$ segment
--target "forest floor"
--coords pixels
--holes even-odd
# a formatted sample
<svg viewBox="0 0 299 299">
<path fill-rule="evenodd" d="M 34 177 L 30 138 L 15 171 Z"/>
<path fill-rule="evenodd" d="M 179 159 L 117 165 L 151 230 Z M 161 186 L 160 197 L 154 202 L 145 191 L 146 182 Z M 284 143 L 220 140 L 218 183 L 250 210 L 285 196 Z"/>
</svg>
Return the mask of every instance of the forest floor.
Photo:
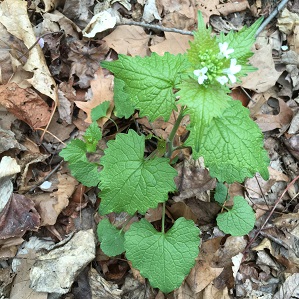
<svg viewBox="0 0 299 299">
<path fill-rule="evenodd" d="M 239 195 L 244 196 L 252 206 L 256 214 L 256 222 L 253 230 L 246 236 L 238 237 L 225 234 L 219 230 L 215 221 L 219 208 L 213 201 L 215 182 L 201 161 L 194 161 L 185 151 L 176 166 L 179 174 L 176 183 L 181 193 L 172 198 L 165 211 L 169 221 L 182 217 L 193 220 L 202 232 L 200 252 L 194 267 L 181 286 L 167 295 L 151 287 L 126 258 L 124 254 L 109 258 L 101 250 L 96 228 L 101 218 L 97 212 L 100 202 L 98 189 L 85 186 L 72 177 L 67 165 L 58 154 L 74 138 L 81 138 L 91 121 L 91 110 L 105 101 L 110 101 L 107 117 L 98 122 L 102 130 L 104 143 L 115 138 L 116 132 L 127 132 L 130 127 L 166 139 L 173 127 L 175 115 L 167 122 L 160 119 L 152 123 L 136 114 L 128 119 L 117 119 L 113 114 L 113 75 L 100 67 L 100 62 L 115 60 L 118 54 L 146 57 L 153 52 L 162 55 L 166 52 L 173 54 L 185 53 L 194 37 L 187 33 L 197 29 L 197 10 L 201 11 L 206 24 L 212 27 L 214 33 L 236 31 L 252 24 L 262 15 L 265 19 L 277 8 L 278 1 L 241 0 L 237 2 L 218 0 L 139 0 L 135 1 L 123 0 L 96 2 L 92 0 L 46 0 L 40 1 L 2 0 L 0 4 L 0 190 L 0 298 L 30 299 L 57 298 L 179 298 L 183 299 L 268 298 L 283 299 L 299 297 L 299 209 L 298 198 L 299 120 L 299 38 L 299 0 L 289 1 L 258 36 L 253 49 L 254 54 L 249 62 L 259 69 L 233 86 L 231 96 L 249 109 L 250 115 L 264 134 L 264 145 L 270 157 L 269 180 L 265 181 L 258 175 L 243 182 L 229 185 L 229 198 Z M 161 222 L 162 209 L 160 205 L 155 209 L 150 209 L 145 216 L 148 221 L 156 224 Z M 110 214 L 110 222 L 121 221 L 127 216 Z M 151 154 L 156 148 L 149 142 L 146 147 L 147 154 Z M 187 134 L 186 123 L 180 126 L 181 137 Z M 90 22 L 93 16 L 99 17 L 97 22 Z M 161 26 L 172 29 L 166 32 Z"/>
</svg>

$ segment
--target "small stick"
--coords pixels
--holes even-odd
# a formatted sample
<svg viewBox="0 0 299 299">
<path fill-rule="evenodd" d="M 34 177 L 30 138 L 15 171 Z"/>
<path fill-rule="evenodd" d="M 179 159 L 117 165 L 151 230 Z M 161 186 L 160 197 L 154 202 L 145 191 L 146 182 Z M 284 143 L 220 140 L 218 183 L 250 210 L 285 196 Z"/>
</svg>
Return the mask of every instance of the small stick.
<svg viewBox="0 0 299 299">
<path fill-rule="evenodd" d="M 265 28 L 279 12 L 279 11 L 283 9 L 283 8 L 287 3 L 290 0 L 282 0 L 279 5 L 278 5 L 261 25 L 258 29 L 255 35 L 256 38 Z"/>
<path fill-rule="evenodd" d="M 50 173 L 46 176 L 29 190 L 29 193 L 31 193 L 39 186 L 44 182 L 57 171 L 64 161 L 65 160 L 61 160 Z"/>
<path fill-rule="evenodd" d="M 43 35 L 39 36 L 35 43 L 24 53 L 17 59 L 20 60 L 22 58 L 34 48 L 32 47 L 35 47 L 42 38 L 48 35 L 50 35 L 58 33 L 62 33 L 63 36 L 64 34 L 64 32 L 63 31 L 60 31 L 56 32 L 52 32 L 44 33 Z"/>
<path fill-rule="evenodd" d="M 145 22 L 127 21 L 121 21 L 116 24 L 117 26 L 126 25 L 131 25 L 140 26 L 145 28 L 158 30 L 166 32 L 171 32 L 178 33 L 184 35 L 189 35 L 193 36 L 193 32 L 174 28 L 168 28 L 163 26 L 151 24 L 143 23 Z"/>
</svg>

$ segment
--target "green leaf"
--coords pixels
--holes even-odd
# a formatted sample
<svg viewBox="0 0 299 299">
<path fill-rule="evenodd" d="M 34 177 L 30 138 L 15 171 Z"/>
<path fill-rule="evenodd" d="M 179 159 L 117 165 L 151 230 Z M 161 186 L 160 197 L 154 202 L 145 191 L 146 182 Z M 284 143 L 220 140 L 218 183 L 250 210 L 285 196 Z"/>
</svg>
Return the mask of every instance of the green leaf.
<svg viewBox="0 0 299 299">
<path fill-rule="evenodd" d="M 229 234 L 233 236 L 242 236 L 248 234 L 253 228 L 256 220 L 254 211 L 244 198 L 241 196 L 235 196 L 234 199 L 234 205 L 231 210 L 218 215 L 216 220 L 218 226 L 224 233 Z"/>
<path fill-rule="evenodd" d="M 249 117 L 249 110 L 243 107 L 239 101 L 230 101 L 229 106 L 224 112 L 221 118 L 214 118 L 210 125 L 203 129 L 203 136 L 200 144 L 196 144 L 197 140 L 194 130 L 196 123 L 190 129 L 190 135 L 185 145 L 193 147 L 193 157 L 196 158 L 203 156 L 207 167 L 209 167 L 211 176 L 215 177 L 221 182 L 233 183 L 234 181 L 242 182 L 245 178 L 254 176 L 257 171 L 266 181 L 269 176 L 268 170 L 269 160 L 267 152 L 263 149 L 263 136 L 259 128 Z M 197 153 L 197 148 L 201 149 Z"/>
<path fill-rule="evenodd" d="M 134 130 L 129 130 L 128 134 L 117 134 L 116 139 L 112 140 L 107 143 L 108 148 L 104 150 L 105 154 L 101 159 L 101 163 L 103 166 L 101 173 L 100 191 L 101 202 L 99 210 L 101 214 L 106 214 L 112 212 L 120 212 L 125 211 L 130 214 L 134 214 L 138 210 L 142 215 L 150 208 L 154 208 L 161 202 L 165 202 L 168 198 L 168 192 L 172 192 L 176 189 L 174 178 L 177 174 L 176 170 L 169 165 L 169 159 L 156 157 L 152 159 L 144 159 L 145 140 L 144 136 L 139 136 Z"/>
<path fill-rule="evenodd" d="M 190 270 L 194 266 L 196 258 L 199 252 L 199 229 L 194 224 L 192 220 L 187 220 L 184 218 L 178 218 L 175 222 L 171 229 L 166 233 L 159 232 L 147 221 L 143 219 L 139 222 L 133 223 L 125 235 L 125 241 L 126 257 L 132 262 L 133 266 L 139 270 L 142 276 L 148 278 L 152 287 L 158 288 L 163 292 L 167 293 L 179 287 Z"/>
<path fill-rule="evenodd" d="M 119 118 L 125 117 L 126 119 L 130 117 L 134 112 L 135 109 L 133 104 L 128 94 L 124 92 L 125 83 L 121 80 L 116 77 L 114 79 L 114 101 L 115 107 L 114 114 Z"/>
<path fill-rule="evenodd" d="M 194 32 L 194 40 L 190 43 L 190 47 L 187 51 L 187 55 L 188 59 L 192 65 L 196 68 L 201 68 L 203 67 L 198 64 L 200 60 L 198 59 L 199 55 L 200 55 L 204 54 L 206 50 L 209 50 L 212 55 L 212 53 L 216 54 L 219 53 L 219 47 L 217 42 L 216 41 L 216 36 L 211 35 L 211 27 L 207 28 L 202 17 L 202 15 L 199 11 L 198 16 L 198 30 Z"/>
<path fill-rule="evenodd" d="M 255 41 L 255 34 L 256 32 L 263 20 L 263 18 L 259 18 L 254 24 L 249 27 L 244 26 L 239 32 L 235 32 L 231 31 L 226 35 L 222 32 L 218 38 L 216 39 L 220 42 L 227 42 L 228 44 L 228 48 L 230 48 L 234 49 L 234 51 L 232 55 L 232 57 L 238 59 L 246 55 L 251 52 L 251 49 Z"/>
<path fill-rule="evenodd" d="M 69 168 L 71 171 L 72 176 L 73 176 L 80 182 L 84 185 L 88 187 L 98 186 L 100 179 L 100 174 L 98 170 L 98 166 L 96 163 L 92 163 L 88 161 L 77 161 L 75 162 L 69 163 Z"/>
<path fill-rule="evenodd" d="M 110 105 L 110 103 L 111 102 L 107 101 L 102 102 L 102 103 L 91 110 L 91 118 L 93 122 L 94 122 L 103 117 L 106 116 L 108 109 Z"/>
<path fill-rule="evenodd" d="M 166 142 L 167 144 L 166 140 L 165 140 L 161 138 L 158 139 L 157 148 L 157 152 L 156 156 L 161 157 L 163 157 L 166 152 L 167 149 Z"/>
<path fill-rule="evenodd" d="M 210 85 L 208 88 L 203 85 L 199 85 L 197 81 L 193 80 L 187 80 L 180 84 L 179 85 L 180 90 L 177 94 L 181 97 L 177 104 L 183 105 L 182 106 L 186 105 L 188 109 L 185 109 L 184 114 L 190 116 L 191 127 L 195 141 L 195 145 L 199 145 L 202 137 L 203 132 L 203 128 L 210 124 L 211 120 L 215 117 L 220 117 L 225 109 L 229 106 L 228 101 L 231 101 L 231 97 L 226 94 L 226 88 L 224 87 Z M 196 151 L 200 151 L 198 147 L 196 147 Z"/>
<path fill-rule="evenodd" d="M 166 120 L 168 120 L 172 111 L 173 110 L 177 110 L 175 103 L 176 98 L 173 93 L 173 89 L 177 81 L 178 74 L 186 68 L 187 61 L 185 56 L 181 55 L 176 56 L 166 52 L 163 57 L 154 53 L 149 57 L 142 58 L 138 56 L 132 57 L 120 55 L 118 60 L 111 62 L 102 62 L 101 65 L 113 72 L 116 78 L 120 79 L 125 83 L 124 90 L 132 101 L 134 108 L 140 110 L 140 116 L 148 116 L 151 122 L 152 121 L 161 116 Z"/>
<path fill-rule="evenodd" d="M 229 48 L 235 49 L 231 56 L 237 59 L 237 63 L 242 66 L 242 70 L 238 73 L 238 77 L 241 77 L 247 74 L 248 72 L 256 70 L 255 68 L 251 67 L 247 67 L 248 59 L 254 54 L 250 51 L 255 41 L 255 34 L 263 20 L 263 18 L 260 18 L 252 25 L 248 29 L 245 25 L 239 32 L 229 32 L 226 36 L 222 32 L 218 38 L 217 36 L 217 41 L 222 43 L 227 41 L 228 45 L 228 49 Z"/>
<path fill-rule="evenodd" d="M 97 122 L 95 120 L 87 129 L 83 137 L 86 142 L 86 148 L 87 152 L 92 153 L 96 151 L 96 146 L 98 142 L 102 137 L 101 129 L 98 126 Z"/>
<path fill-rule="evenodd" d="M 223 204 L 226 200 L 228 192 L 228 189 L 223 183 L 217 182 L 217 185 L 216 185 L 214 198 L 218 203 Z"/>
<path fill-rule="evenodd" d="M 84 161 L 88 161 L 86 155 L 86 144 L 84 141 L 77 139 L 73 139 L 64 149 L 63 148 L 59 154 L 65 161 L 69 161 L 70 163 L 75 162 L 79 160 Z"/>
<path fill-rule="evenodd" d="M 124 246 L 124 233 L 118 229 L 110 223 L 109 219 L 104 219 L 99 222 L 99 223 L 97 227 L 97 232 L 98 238 L 101 243 L 101 248 L 104 253 L 109 256 L 115 256 L 120 254 L 124 252 L 125 251 Z"/>
<path fill-rule="evenodd" d="M 80 182 L 84 185 L 88 187 L 97 186 L 100 179 L 100 175 L 98 169 L 98 164 L 89 162 L 86 156 L 87 148 L 86 143 L 79 139 L 75 139 L 70 142 L 60 153 L 59 155 L 64 158 L 64 160 L 69 162 L 69 168 L 71 172 L 72 176 L 73 176 Z"/>
</svg>

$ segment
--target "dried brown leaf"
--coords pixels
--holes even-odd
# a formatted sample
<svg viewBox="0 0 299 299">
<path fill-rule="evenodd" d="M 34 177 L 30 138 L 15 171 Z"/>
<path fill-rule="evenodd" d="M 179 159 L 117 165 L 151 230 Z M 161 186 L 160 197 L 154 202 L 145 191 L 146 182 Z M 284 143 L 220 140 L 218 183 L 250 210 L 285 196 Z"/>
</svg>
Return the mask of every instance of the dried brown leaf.
<svg viewBox="0 0 299 299">
<path fill-rule="evenodd" d="M 248 74 L 248 76 L 242 79 L 242 87 L 253 90 L 259 93 L 266 91 L 273 86 L 274 86 L 277 80 L 282 73 L 282 71 L 276 71 L 274 61 L 272 55 L 272 45 L 264 45 L 259 49 L 253 49 L 254 55 L 250 58 L 250 62 L 253 66 L 257 68 L 258 70 L 254 72 Z"/>
<path fill-rule="evenodd" d="M 108 110 L 107 117 L 110 117 L 112 111 L 114 106 L 113 101 L 113 95 L 114 95 L 112 86 L 113 82 L 113 76 L 104 76 L 103 70 L 101 68 L 97 71 L 95 79 L 90 82 L 93 95 L 91 101 L 85 102 L 75 101 L 76 105 L 85 112 L 87 113 L 87 117 L 85 121 L 90 123 L 92 122 L 91 117 L 91 110 L 102 103 L 106 101 L 110 101 L 110 106 Z M 102 118 L 98 123 L 101 128 L 108 119 L 107 118 Z"/>
<path fill-rule="evenodd" d="M 275 115 L 267 114 L 256 114 L 255 116 L 256 120 L 255 121 L 263 132 L 270 131 L 276 129 L 280 129 L 284 131 L 286 130 L 290 123 L 293 117 L 293 112 L 291 108 L 281 99 L 280 98 L 278 99 L 279 105 L 279 114 Z"/>
<path fill-rule="evenodd" d="M 78 40 L 74 40 L 69 44 L 70 50 L 68 58 L 71 62 L 71 68 L 69 76 L 75 75 L 80 79 L 76 83 L 82 88 L 87 88 L 90 86 L 90 82 L 94 77 L 95 72 L 100 68 L 99 62 L 103 60 L 109 49 L 103 41 L 99 41 L 97 46 L 89 46 L 89 44 L 85 41 Z"/>
<path fill-rule="evenodd" d="M 23 121 L 33 128 L 38 128 L 47 125 L 51 115 L 51 109 L 41 97 L 34 91 L 30 88 L 23 89 L 14 83 L 10 83 L 5 85 L 0 86 L 0 104 L 4 106 L 7 110 L 13 114 L 19 119 Z"/>
<path fill-rule="evenodd" d="M 6 0 L 0 3 L 0 22 L 6 27 L 7 31 L 21 40 L 23 40 L 28 49 L 32 47 L 36 42 L 36 38 L 32 28 L 32 26 L 27 13 L 27 2 L 19 0 Z M 28 54 L 28 58 L 23 68 L 26 71 L 34 73 L 31 79 L 24 79 L 41 93 L 46 95 L 52 99 L 56 104 L 58 101 L 56 89 L 56 84 L 49 71 L 42 51 L 39 45 L 37 45 L 31 49 Z"/>
<path fill-rule="evenodd" d="M 13 194 L 8 202 L 0 214 L 0 239 L 4 239 L 14 237 L 21 237 L 25 234 L 27 230 L 34 231 L 38 230 L 40 223 L 40 217 L 36 210 L 32 201 L 28 198 L 22 195 L 17 194 Z"/>
<path fill-rule="evenodd" d="M 169 32 L 165 32 L 165 40 L 162 42 L 150 47 L 151 51 L 154 52 L 158 53 L 160 55 L 164 55 L 165 51 L 175 55 L 185 53 L 189 47 L 189 41 L 193 41 L 193 37 L 192 36 L 177 34 L 179 33 Z"/>
<path fill-rule="evenodd" d="M 216 7 L 220 14 L 226 16 L 232 13 L 239 12 L 246 10 L 248 7 L 249 9 L 249 5 L 247 0 L 240 0 L 242 1 L 234 2 L 230 2 L 221 4 L 216 6 Z"/>
<path fill-rule="evenodd" d="M 125 26 L 119 26 L 110 34 L 104 38 L 104 39 L 109 47 L 115 50 L 118 54 L 122 54 L 126 55 L 135 56 L 137 55 L 142 57 L 148 55 L 148 48 L 149 36 L 145 32 L 143 28 L 135 26 L 123 25 Z"/>
<path fill-rule="evenodd" d="M 185 160 L 177 165 L 176 166 L 177 172 L 178 170 L 178 175 L 175 179 L 176 186 L 181 193 L 177 196 L 172 197 L 176 201 L 181 201 L 187 198 L 190 198 L 194 196 L 198 198 L 203 199 L 204 193 L 215 188 L 216 181 L 210 177 L 208 170 L 202 166 L 198 163 L 200 162 L 189 159 L 190 160 Z"/>
</svg>

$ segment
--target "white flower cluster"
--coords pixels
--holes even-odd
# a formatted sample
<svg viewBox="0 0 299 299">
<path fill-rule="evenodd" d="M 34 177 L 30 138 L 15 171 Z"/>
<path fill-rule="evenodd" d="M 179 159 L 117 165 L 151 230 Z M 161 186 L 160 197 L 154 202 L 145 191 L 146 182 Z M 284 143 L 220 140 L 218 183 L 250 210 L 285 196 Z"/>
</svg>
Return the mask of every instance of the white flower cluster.
<svg viewBox="0 0 299 299">
<path fill-rule="evenodd" d="M 230 61 L 230 67 L 227 69 L 223 69 L 221 73 L 226 75 L 220 76 L 220 75 L 215 78 L 221 85 L 222 85 L 226 84 L 229 79 L 231 83 L 236 83 L 236 78 L 235 74 L 237 74 L 241 69 L 241 65 L 237 65 L 237 60 L 233 57 Z M 223 43 L 219 43 L 219 46 L 220 52 L 218 55 L 217 59 L 220 60 L 225 57 L 227 59 L 229 59 L 229 55 L 233 53 L 235 49 L 230 49 L 228 48 L 228 44 L 229 43 L 225 42 Z M 208 77 L 208 70 L 209 70 L 207 66 L 204 66 L 202 69 L 194 70 L 194 75 L 199 78 L 198 79 L 198 84 L 203 84 L 206 79 L 207 81 Z"/>
</svg>

